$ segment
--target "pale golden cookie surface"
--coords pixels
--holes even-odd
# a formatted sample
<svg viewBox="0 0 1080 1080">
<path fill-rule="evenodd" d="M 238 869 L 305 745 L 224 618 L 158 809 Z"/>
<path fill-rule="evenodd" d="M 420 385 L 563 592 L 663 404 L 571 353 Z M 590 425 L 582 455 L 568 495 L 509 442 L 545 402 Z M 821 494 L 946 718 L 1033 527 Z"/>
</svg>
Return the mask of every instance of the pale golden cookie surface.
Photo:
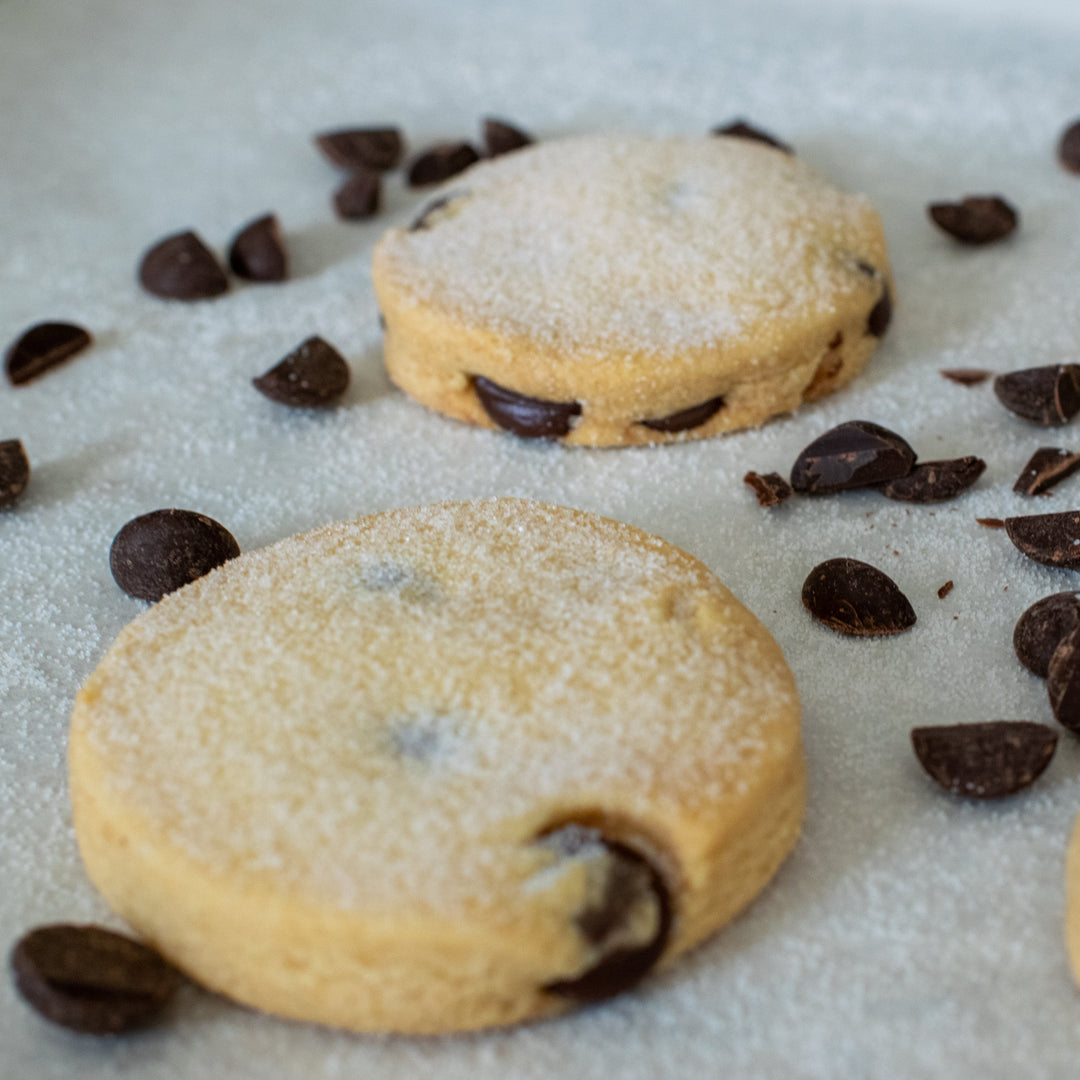
<svg viewBox="0 0 1080 1080">
<path fill-rule="evenodd" d="M 123 632 L 77 697 L 70 734 L 70 784 L 78 842 L 89 874 L 118 913 L 196 980 L 237 1000 L 282 1015 L 360 1030 L 446 1033 L 552 1014 L 620 987 L 581 985 L 592 974 L 630 980 L 694 945 L 744 908 L 767 882 L 797 839 L 805 795 L 797 693 L 779 647 L 702 563 L 654 536 L 596 515 L 521 500 L 497 499 L 391 511 L 307 533 L 239 557 L 149 609 Z"/>
</svg>

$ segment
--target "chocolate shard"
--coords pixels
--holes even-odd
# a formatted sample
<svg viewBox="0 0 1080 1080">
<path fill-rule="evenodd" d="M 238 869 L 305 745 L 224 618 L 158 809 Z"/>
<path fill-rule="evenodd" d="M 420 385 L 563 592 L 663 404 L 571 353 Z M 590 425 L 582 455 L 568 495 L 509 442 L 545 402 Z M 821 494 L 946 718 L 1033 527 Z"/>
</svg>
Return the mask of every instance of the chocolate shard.
<svg viewBox="0 0 1080 1080">
<path fill-rule="evenodd" d="M 762 143 L 790 155 L 794 154 L 793 148 L 769 133 L 750 124 L 740 117 L 725 124 L 713 128 L 710 133 L 715 136 L 727 136 L 745 139 Z"/>
<path fill-rule="evenodd" d="M 939 203 L 928 206 L 928 214 L 936 225 L 956 240 L 969 245 L 983 245 L 1004 239 L 1016 229 L 1019 219 L 1016 209 L 1000 196 L 968 196 L 959 203 Z"/>
<path fill-rule="evenodd" d="M 800 453 L 791 471 L 791 485 L 794 491 L 811 494 L 822 494 L 870 486 L 905 476 L 912 470 L 916 454 L 902 437 L 872 422 L 855 420 L 843 423 L 827 431 L 812 442 Z"/>
<path fill-rule="evenodd" d="M 46 1019 L 74 1031 L 92 1034 L 114 1034 L 145 1026 L 159 1016 L 172 999 L 181 981 L 179 973 L 151 949 L 129 938 L 100 927 L 58 924 L 40 927 L 27 933 L 14 947 L 10 960 L 16 987 L 25 1000 Z"/>
<path fill-rule="evenodd" d="M 649 419 L 640 421 L 643 426 L 659 432 L 674 433 L 692 429 L 700 426 L 710 419 L 724 407 L 724 396 L 717 396 L 707 401 L 680 411 L 662 418 Z"/>
<path fill-rule="evenodd" d="M 1058 158 L 1063 167 L 1071 172 L 1080 174 L 1080 118 L 1065 129 L 1058 144 Z"/>
<path fill-rule="evenodd" d="M 1013 487 L 1014 492 L 1031 496 L 1042 494 L 1080 469 L 1080 453 L 1073 452 L 1060 448 L 1045 447 L 1037 449 L 1025 466 Z"/>
<path fill-rule="evenodd" d="M 344 393 L 350 383 L 350 370 L 346 361 L 336 349 L 320 337 L 314 336 L 307 339 L 269 370 L 253 380 L 253 385 L 268 398 L 282 404 L 294 407 L 309 408 L 330 404 Z"/>
<path fill-rule="evenodd" d="M 404 149 L 404 142 L 399 129 L 391 127 L 369 127 L 340 129 L 322 133 L 314 137 L 318 148 L 331 163 L 344 168 L 383 171 L 396 167 L 401 160 Z"/>
<path fill-rule="evenodd" d="M 860 637 L 894 635 L 910 629 L 916 623 L 916 615 L 909 601 L 892 579 L 872 565 L 849 558 L 835 558 L 821 563 L 810 572 L 802 587 L 802 602 L 813 618 L 841 634 Z"/>
<path fill-rule="evenodd" d="M 15 502 L 25 489 L 29 481 L 30 473 L 30 464 L 21 440 L 15 439 L 0 441 L 0 509 Z"/>
<path fill-rule="evenodd" d="M 1048 666 L 1047 689 L 1052 711 L 1055 718 L 1063 727 L 1075 733 L 1080 733 L 1080 627 L 1071 631 L 1058 642 Z"/>
<path fill-rule="evenodd" d="M 230 244 L 228 258 L 230 269 L 239 277 L 256 282 L 280 282 L 288 277 L 288 262 L 279 224 L 275 214 L 266 214 L 249 223 L 238 232 Z"/>
<path fill-rule="evenodd" d="M 8 380 L 14 385 L 21 385 L 26 383 L 89 347 L 93 342 L 89 332 L 77 325 L 64 322 L 46 322 L 32 326 L 9 346 L 5 355 L 5 369 Z"/>
<path fill-rule="evenodd" d="M 467 142 L 444 142 L 435 145 L 416 158 L 411 164 L 408 171 L 408 186 L 423 186 L 444 181 L 463 171 L 479 160 L 479 153 Z"/>
<path fill-rule="evenodd" d="M 474 376 L 473 385 L 482 406 L 489 417 L 500 427 L 522 437 L 531 438 L 559 438 L 569 433 L 574 419 L 581 415 L 582 408 L 579 402 L 559 402 L 532 398 L 507 389 L 481 376 Z"/>
<path fill-rule="evenodd" d="M 1001 529 L 1005 528 L 1005 520 L 991 517 L 975 518 L 976 523 L 984 527 L 994 529 Z"/>
<path fill-rule="evenodd" d="M 938 373 L 947 379 L 960 385 L 968 387 L 980 384 L 988 379 L 992 373 L 983 369 L 961 368 L 957 369 L 941 369 Z"/>
<path fill-rule="evenodd" d="M 482 125 L 483 140 L 488 157 L 495 157 L 532 144 L 534 140 L 530 135 L 505 121 L 493 118 L 485 118 Z"/>
<path fill-rule="evenodd" d="M 364 220 L 375 216 L 379 210 L 381 191 L 381 176 L 378 172 L 368 169 L 362 169 L 354 172 L 339 188 L 334 195 L 333 201 L 336 213 L 342 220 Z"/>
<path fill-rule="evenodd" d="M 793 490 L 786 480 L 775 472 L 763 475 L 753 471 L 748 471 L 744 477 L 744 483 L 751 487 L 755 494 L 759 505 L 763 507 L 772 507 L 780 504 L 793 495 Z"/>
<path fill-rule="evenodd" d="M 994 392 L 1001 404 L 1023 418 L 1041 426 L 1057 426 L 1067 423 L 1080 411 L 1080 365 L 1066 364 L 1024 369 L 998 376 L 993 383 Z"/>
<path fill-rule="evenodd" d="M 1047 566 L 1072 569 L 1080 568 L 1080 510 L 1058 513 L 1005 518 L 1005 530 L 1015 547 L 1028 558 Z"/>
<path fill-rule="evenodd" d="M 880 489 L 885 496 L 894 500 L 918 503 L 933 503 L 950 500 L 961 494 L 973 484 L 986 468 L 986 462 L 974 455 L 954 459 L 918 463 L 907 476 L 895 479 L 883 485 Z"/>
<path fill-rule="evenodd" d="M 954 795 L 983 799 L 998 798 L 1014 794 L 1030 785 L 1047 767 L 1056 749 L 1057 733 L 1047 725 L 1023 721 L 990 721 L 977 723 L 921 727 L 911 730 L 913 748 L 925 771 L 942 787 Z"/>
<path fill-rule="evenodd" d="M 166 237 L 144 254 L 139 267 L 139 280 L 144 289 L 159 298 L 183 301 L 192 301 L 211 298 L 223 294 L 229 287 L 227 276 L 214 255 L 194 232 L 186 231 Z"/>
<path fill-rule="evenodd" d="M 224 526 L 204 515 L 181 509 L 161 509 L 137 517 L 126 523 L 113 540 L 110 552 L 110 568 L 115 581 L 124 592 L 135 598 L 155 603 L 167 594 L 201 577 L 241 552 L 236 540 Z"/>
<path fill-rule="evenodd" d="M 1044 678 L 1048 677 L 1050 660 L 1060 641 L 1080 627 L 1080 591 L 1064 591 L 1044 597 L 1025 610 L 1016 623 L 1013 634 L 1013 648 L 1020 663 L 1035 675 Z"/>
</svg>

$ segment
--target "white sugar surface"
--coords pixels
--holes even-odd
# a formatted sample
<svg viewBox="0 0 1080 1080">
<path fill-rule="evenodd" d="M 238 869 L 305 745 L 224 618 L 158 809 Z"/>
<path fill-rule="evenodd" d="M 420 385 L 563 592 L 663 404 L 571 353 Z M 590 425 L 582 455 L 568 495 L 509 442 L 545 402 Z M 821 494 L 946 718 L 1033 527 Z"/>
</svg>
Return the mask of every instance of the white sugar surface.
<svg viewBox="0 0 1080 1080">
<path fill-rule="evenodd" d="M 1072 3 L 982 6 L 825 0 L 812 6 L 747 0 L 629 5 L 614 0 L 451 4 L 193 0 L 188 5 L 7 1 L 0 8 L 0 338 L 47 317 L 84 322 L 99 339 L 93 350 L 23 389 L 0 386 L 0 438 L 22 437 L 35 470 L 25 498 L 0 516 L 0 942 L 49 919 L 112 919 L 81 872 L 71 832 L 63 762 L 68 711 L 79 684 L 140 605 L 119 593 L 108 574 L 108 543 L 126 519 L 157 506 L 183 505 L 222 520 L 247 550 L 324 522 L 432 499 L 516 493 L 602 512 L 656 532 L 700 557 L 760 616 L 786 651 L 803 695 L 811 796 L 803 842 L 761 900 L 729 930 L 631 997 L 560 1021 L 498 1034 L 428 1041 L 355 1037 L 277 1021 L 186 991 L 166 1028 L 134 1039 L 93 1043 L 47 1028 L 0 982 L 0 1072 L 23 1078 L 206 1077 L 656 1078 L 1070 1077 L 1080 1056 L 1080 1004 L 1062 949 L 1062 857 L 1080 797 L 1080 752 L 1069 737 L 1034 790 L 999 807 L 958 804 L 931 788 L 909 752 L 909 727 L 936 720 L 1049 719 L 1044 685 L 1016 664 L 1009 641 L 1017 615 L 1042 594 L 1074 586 L 1073 575 L 1031 565 L 973 518 L 1078 505 L 1078 477 L 1035 504 L 1009 489 L 1036 446 L 1080 447 L 1075 427 L 1042 432 L 1001 411 L 986 385 L 966 390 L 938 377 L 939 367 L 1008 368 L 1076 359 L 1080 328 L 1080 181 L 1057 168 L 1052 149 L 1063 124 L 1080 114 L 1080 19 Z M 882 211 L 897 283 L 897 317 L 882 349 L 853 388 L 787 421 L 715 442 L 641 450 L 568 452 L 467 429 L 427 413 L 392 391 L 380 369 L 378 328 L 367 261 L 383 226 L 408 222 L 423 199 L 390 182 L 384 218 L 351 227 L 333 221 L 328 201 L 338 178 L 309 144 L 314 130 L 350 122 L 401 122 L 413 143 L 471 134 L 485 113 L 503 114 L 545 137 L 606 130 L 693 134 L 741 113 L 794 144 L 801 157 L 845 189 L 865 192 Z M 906 508 L 866 493 L 760 510 L 740 481 L 746 469 L 785 471 L 800 448 L 831 424 L 858 416 L 899 429 L 925 458 L 978 453 L 989 467 L 973 491 L 950 505 Z M 195 226 L 213 246 L 268 207 L 280 213 L 298 276 L 285 287 L 246 288 L 196 307 L 166 305 L 138 293 L 133 272 L 140 250 L 168 231 Z M 918 611 L 917 627 L 893 641 L 852 642 L 810 624 L 797 595 L 813 564 L 839 554 L 866 559 L 891 573 Z M 356 378 L 345 404 L 323 415 L 293 415 L 258 396 L 248 382 L 311 332 L 324 335 L 347 355 Z M 925 221 L 926 201 L 1001 191 L 1021 208 L 1021 231 L 999 248 L 960 251 Z"/>
</svg>

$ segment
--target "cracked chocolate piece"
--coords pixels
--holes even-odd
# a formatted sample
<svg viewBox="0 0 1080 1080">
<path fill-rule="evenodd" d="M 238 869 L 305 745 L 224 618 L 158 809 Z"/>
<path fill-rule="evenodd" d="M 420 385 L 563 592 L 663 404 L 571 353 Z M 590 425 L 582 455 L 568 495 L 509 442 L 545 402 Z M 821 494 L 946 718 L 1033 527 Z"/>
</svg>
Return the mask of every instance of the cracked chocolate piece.
<svg viewBox="0 0 1080 1080">
<path fill-rule="evenodd" d="M 427 185 L 444 181 L 463 171 L 479 160 L 479 153 L 467 142 L 444 142 L 436 145 L 423 153 L 412 162 L 408 171 L 408 185 L 414 187 Z"/>
<path fill-rule="evenodd" d="M 727 136 L 741 138 L 762 143 L 790 155 L 794 155 L 793 148 L 769 133 L 748 123 L 740 117 L 725 124 L 712 129 L 711 134 L 715 136 Z"/>
<path fill-rule="evenodd" d="M 334 195 L 333 201 L 336 213 L 342 220 L 364 220 L 375 216 L 379 210 L 381 191 L 381 176 L 376 170 L 362 169 L 354 172 L 339 188 Z"/>
<path fill-rule="evenodd" d="M 958 241 L 970 245 L 983 245 L 1004 239 L 1016 229 L 1019 219 L 1016 209 L 1000 196 L 968 196 L 959 203 L 939 203 L 928 206 L 928 214 L 937 226 Z"/>
<path fill-rule="evenodd" d="M 332 403 L 343 395 L 350 382 L 350 370 L 346 361 L 336 349 L 320 337 L 313 336 L 302 343 L 268 371 L 253 380 L 253 385 L 265 396 L 281 404 L 301 408 L 319 407 Z"/>
<path fill-rule="evenodd" d="M 400 131 L 393 127 L 373 128 L 340 129 L 320 134 L 314 137 L 318 148 L 331 163 L 344 168 L 383 171 L 397 167 L 402 157 L 405 146 Z"/>
<path fill-rule="evenodd" d="M 1014 492 L 1032 496 L 1044 493 L 1080 469 L 1080 453 L 1073 452 L 1060 448 L 1045 447 L 1037 449 L 1025 466 L 1013 487 Z"/>
<path fill-rule="evenodd" d="M 793 490 L 786 480 L 775 472 L 763 475 L 753 471 L 748 471 L 744 477 L 744 482 L 753 489 L 760 507 L 770 507 L 778 505 L 793 495 Z"/>
<path fill-rule="evenodd" d="M 1065 728 L 1075 733 L 1080 733 L 1080 627 L 1071 631 L 1058 642 L 1048 666 L 1047 689 L 1054 718 Z"/>
<path fill-rule="evenodd" d="M 145 290 L 162 299 L 189 301 L 213 298 L 228 291 L 229 285 L 225 272 L 214 255 L 194 232 L 186 231 L 164 238 L 143 255 L 139 269 L 139 281 Z"/>
<path fill-rule="evenodd" d="M 279 224 L 275 214 L 267 214 L 251 222 L 240 230 L 231 243 L 228 258 L 230 269 L 239 277 L 256 282 L 280 282 L 288 277 L 288 262 Z"/>
<path fill-rule="evenodd" d="M 644 426 L 654 431 L 673 433 L 689 430 L 700 426 L 713 417 L 724 405 L 724 396 L 717 396 L 705 402 L 662 418 L 657 418 L 639 421 Z"/>
<path fill-rule="evenodd" d="M 916 623 L 916 615 L 909 601 L 892 579 L 872 565 L 849 558 L 835 558 L 821 563 L 810 572 L 802 587 L 802 602 L 813 618 L 839 633 L 857 637 L 894 635 L 910 629 Z"/>
<path fill-rule="evenodd" d="M 0 509 L 15 502 L 25 489 L 30 479 L 30 464 L 23 445 L 19 439 L 0 441 Z"/>
<path fill-rule="evenodd" d="M 509 390 L 481 376 L 474 376 L 473 385 L 482 406 L 487 414 L 499 427 L 525 438 L 556 438 L 564 436 L 571 430 L 574 418 L 581 416 L 582 408 L 579 402 L 557 402 L 532 398 Z"/>
<path fill-rule="evenodd" d="M 1047 566 L 1075 569 L 1080 568 L 1080 511 L 1068 511 L 1060 513 L 1011 517 L 1005 519 L 1005 530 L 1015 547 L 1028 558 Z"/>
<path fill-rule="evenodd" d="M 79 325 L 63 322 L 46 322 L 32 326 L 10 345 L 5 356 L 5 369 L 8 380 L 14 385 L 23 385 L 89 347 L 92 343 L 92 335 Z"/>
<path fill-rule="evenodd" d="M 935 503 L 952 499 L 961 494 L 973 484 L 986 468 L 986 462 L 974 455 L 953 459 L 918 463 L 907 475 L 888 482 L 880 488 L 882 494 L 893 500 L 917 503 Z"/>
<path fill-rule="evenodd" d="M 486 118 L 483 122 L 483 139 L 488 157 L 495 157 L 532 144 L 535 140 L 524 131 L 504 121 L 493 118 Z"/>
<path fill-rule="evenodd" d="M 1057 426 L 1067 423 L 1080 411 L 1080 365 L 1066 364 L 1024 369 L 998 376 L 993 383 L 994 394 L 1005 408 L 1039 426 Z"/>
<path fill-rule="evenodd" d="M 871 486 L 906 476 L 915 464 L 915 453 L 903 438 L 891 431 L 869 421 L 849 421 L 830 429 L 813 441 L 800 454 L 791 470 L 791 487 L 799 493 L 823 494 Z"/>
<path fill-rule="evenodd" d="M 1013 634 L 1013 648 L 1021 664 L 1034 674 L 1043 678 L 1047 677 L 1051 658 L 1061 640 L 1080 627 L 1080 591 L 1063 591 L 1040 599 L 1025 610 L 1016 623 Z"/>
</svg>

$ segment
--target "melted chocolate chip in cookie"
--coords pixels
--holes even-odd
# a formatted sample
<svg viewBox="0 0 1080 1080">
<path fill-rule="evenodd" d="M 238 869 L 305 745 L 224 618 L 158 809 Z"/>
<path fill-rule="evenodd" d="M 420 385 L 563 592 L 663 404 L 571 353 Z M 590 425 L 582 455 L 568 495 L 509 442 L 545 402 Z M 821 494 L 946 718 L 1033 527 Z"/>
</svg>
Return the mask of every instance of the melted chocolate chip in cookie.
<svg viewBox="0 0 1080 1080">
<path fill-rule="evenodd" d="M 717 396 L 701 404 L 680 411 L 665 417 L 639 421 L 642 425 L 652 430 L 662 432 L 675 433 L 695 428 L 705 423 L 724 407 L 724 396 Z"/>
<path fill-rule="evenodd" d="M 741 138 L 762 143 L 790 155 L 794 154 L 793 148 L 766 131 L 756 127 L 739 118 L 712 129 L 711 134 L 715 136 L 727 136 Z"/>
<path fill-rule="evenodd" d="M 500 427 L 522 437 L 531 438 L 556 438 L 564 436 L 571 430 L 573 419 L 581 415 L 582 408 L 579 402 L 564 403 L 532 398 L 509 390 L 481 376 L 474 376 L 473 385 L 482 406 L 489 417 Z"/>
</svg>

